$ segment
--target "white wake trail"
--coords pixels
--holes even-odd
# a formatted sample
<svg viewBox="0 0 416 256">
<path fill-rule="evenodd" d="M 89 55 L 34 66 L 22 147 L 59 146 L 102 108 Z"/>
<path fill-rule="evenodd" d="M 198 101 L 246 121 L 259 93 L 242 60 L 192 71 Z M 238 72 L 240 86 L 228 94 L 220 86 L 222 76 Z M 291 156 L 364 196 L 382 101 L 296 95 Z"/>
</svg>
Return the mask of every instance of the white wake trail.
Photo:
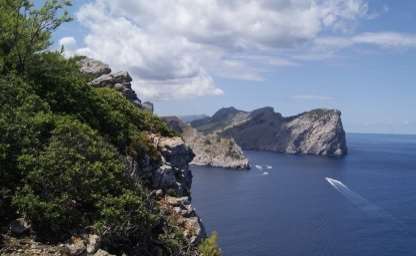
<svg viewBox="0 0 416 256">
<path fill-rule="evenodd" d="M 394 220 L 393 216 L 392 216 L 376 205 L 370 202 L 366 199 L 357 193 L 348 188 L 347 186 L 340 181 L 327 177 L 325 178 L 327 182 L 339 192 L 346 198 L 350 201 L 358 208 L 364 211 L 368 214 L 372 216 L 393 218 Z"/>
<path fill-rule="evenodd" d="M 255 165 L 256 169 L 261 170 L 263 170 L 263 167 L 260 165 Z"/>
<path fill-rule="evenodd" d="M 408 225 L 395 217 L 383 209 L 372 203 L 357 193 L 353 191 L 340 181 L 332 178 L 326 177 L 326 181 L 339 192 L 347 199 L 351 202 L 358 208 L 365 212 L 368 216 L 374 218 L 381 223 L 385 224 L 390 223 L 395 225 L 390 227 L 400 231 L 406 233 L 407 236 L 415 238 L 416 236 L 413 230 L 409 230 Z"/>
</svg>

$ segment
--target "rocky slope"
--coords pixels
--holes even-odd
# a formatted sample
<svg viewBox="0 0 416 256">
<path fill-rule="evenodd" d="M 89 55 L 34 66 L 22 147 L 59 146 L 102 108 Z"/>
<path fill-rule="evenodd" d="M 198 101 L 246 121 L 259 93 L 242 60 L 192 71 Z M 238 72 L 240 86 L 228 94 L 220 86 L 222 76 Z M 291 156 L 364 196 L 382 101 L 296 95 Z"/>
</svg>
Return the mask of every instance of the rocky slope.
<svg viewBox="0 0 416 256">
<path fill-rule="evenodd" d="M 232 138 L 223 138 L 215 134 L 204 135 L 184 122 L 179 117 L 165 117 L 164 119 L 169 125 L 173 129 L 182 135 L 185 142 L 193 151 L 195 156 L 190 165 L 206 166 L 236 169 L 249 169 L 249 162 L 241 149 Z"/>
<path fill-rule="evenodd" d="M 272 107 L 266 107 L 250 112 L 240 111 L 234 108 L 225 108 L 220 110 L 212 117 L 192 122 L 191 125 L 200 131 L 206 134 L 214 133 L 226 137 L 234 138 L 237 143 L 244 149 L 251 150 L 264 150 L 282 153 L 297 154 L 306 154 L 335 157 L 339 157 L 347 154 L 346 138 L 341 119 L 341 112 L 336 110 L 318 109 L 303 113 L 295 116 L 288 117 L 284 117 L 279 113 L 275 113 Z"/>
<path fill-rule="evenodd" d="M 183 255 L 198 255 L 197 246 L 206 236 L 205 230 L 200 218 L 191 204 L 191 196 L 192 174 L 188 164 L 194 159 L 194 154 L 189 146 L 187 146 L 181 137 L 163 137 L 159 135 L 149 133 L 146 136 L 156 151 L 157 159 L 147 153 L 139 158 L 126 156 L 124 160 L 126 165 L 126 172 L 133 180 L 145 185 L 150 192 L 149 198 L 155 199 L 156 203 L 164 216 L 180 230 L 190 247 L 184 249 Z M 84 230 L 76 231 L 71 238 L 60 244 L 49 245 L 34 240 L 31 224 L 21 218 L 12 222 L 6 230 L 0 230 L 0 255 L 63 255 L 76 256 L 80 255 L 111 256 L 102 245 L 101 238 L 92 230 Z M 91 77 L 90 86 L 112 88 L 118 91 L 137 106 L 146 110 L 146 105 L 153 107 L 151 103 L 147 103 L 143 106 L 140 100 L 131 87 L 131 78 L 127 72 L 111 73 L 109 66 L 99 61 L 87 58 L 80 59 L 81 72 Z"/>
<path fill-rule="evenodd" d="M 149 184 L 154 190 L 152 195 L 156 196 L 167 213 L 175 212 L 175 219 L 184 230 L 185 237 L 188 238 L 191 244 L 197 243 L 206 236 L 205 230 L 199 217 L 192 207 L 190 195 L 192 180 L 192 174 L 189 168 L 189 163 L 194 159 L 194 154 L 191 150 L 180 137 L 168 138 L 150 134 L 148 139 L 151 140 L 154 146 L 158 151 L 162 158 L 160 162 L 152 162 L 151 157 L 146 157 L 140 162 L 130 158 L 126 159 L 129 168 L 128 172 L 133 179 L 142 180 L 147 180 Z M 96 60 L 84 56 L 79 63 L 82 72 L 95 78 L 89 84 L 95 87 L 105 87 L 112 88 L 120 92 L 129 100 L 139 107 L 153 112 L 153 104 L 149 102 L 142 103 L 132 88 L 131 83 L 132 80 L 128 72 L 123 71 L 112 74 L 108 65 Z M 186 209 L 186 211 L 178 211 L 178 209 Z"/>
</svg>

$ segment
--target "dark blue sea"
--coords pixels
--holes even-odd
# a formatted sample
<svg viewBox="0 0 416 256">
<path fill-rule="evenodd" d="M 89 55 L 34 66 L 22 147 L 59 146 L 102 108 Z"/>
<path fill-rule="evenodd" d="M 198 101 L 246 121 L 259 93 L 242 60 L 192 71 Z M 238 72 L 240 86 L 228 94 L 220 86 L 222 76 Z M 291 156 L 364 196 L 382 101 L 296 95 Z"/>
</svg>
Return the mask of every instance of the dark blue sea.
<svg viewBox="0 0 416 256">
<path fill-rule="evenodd" d="M 201 216 L 208 232 L 217 231 L 219 238 L 219 242 L 225 256 L 397 256 L 416 255 L 416 136 L 348 134 L 349 156 L 340 160 L 310 156 L 301 156 L 285 155 L 267 152 L 246 152 L 253 167 L 250 171 L 234 171 L 230 170 L 193 167 L 193 205 Z"/>
</svg>

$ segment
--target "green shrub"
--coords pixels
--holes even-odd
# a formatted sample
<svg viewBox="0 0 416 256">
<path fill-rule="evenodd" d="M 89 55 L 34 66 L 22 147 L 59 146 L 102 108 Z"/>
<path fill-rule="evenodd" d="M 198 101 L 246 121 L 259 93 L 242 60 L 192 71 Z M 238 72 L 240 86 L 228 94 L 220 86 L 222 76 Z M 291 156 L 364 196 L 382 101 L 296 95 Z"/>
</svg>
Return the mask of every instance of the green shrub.
<svg viewBox="0 0 416 256">
<path fill-rule="evenodd" d="M 14 204 L 21 214 L 29 218 L 39 234 L 55 236 L 68 230 L 90 224 L 91 220 L 95 219 L 101 209 L 97 205 L 109 195 L 120 195 L 123 187 L 128 187 L 128 182 L 124 176 L 125 168 L 115 149 L 101 138 L 92 129 L 76 120 L 67 117 L 57 118 L 50 142 L 46 148 L 37 154 L 24 154 L 19 157 L 18 168 L 21 172 L 26 173 L 23 182 L 24 186 L 19 188 L 14 199 Z"/>
<path fill-rule="evenodd" d="M 212 234 L 199 245 L 198 249 L 201 256 L 221 256 L 222 254 L 217 242 L 218 238 L 216 233 L 215 232 Z"/>
<path fill-rule="evenodd" d="M 49 137 L 49 133 L 52 122 L 52 115 L 49 110 L 48 105 L 35 95 L 31 94 L 27 85 L 18 79 L 12 79 L 8 81 L 0 79 L 0 176 L 0 201 L 2 201 L 2 209 L 8 209 L 0 211 L 0 219 L 7 219 L 14 216 L 15 211 L 10 203 L 16 187 L 20 186 L 21 180 L 24 174 L 17 169 L 18 158 L 25 153 L 29 154 L 34 153 L 41 149 L 44 143 Z"/>
</svg>

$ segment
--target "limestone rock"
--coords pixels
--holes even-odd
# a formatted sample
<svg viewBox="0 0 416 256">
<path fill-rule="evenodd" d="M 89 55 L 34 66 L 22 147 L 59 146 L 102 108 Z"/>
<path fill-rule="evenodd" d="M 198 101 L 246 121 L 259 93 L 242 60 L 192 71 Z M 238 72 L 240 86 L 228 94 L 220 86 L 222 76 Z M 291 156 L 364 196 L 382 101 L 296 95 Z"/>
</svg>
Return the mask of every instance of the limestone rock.
<svg viewBox="0 0 416 256">
<path fill-rule="evenodd" d="M 86 250 L 88 254 L 94 254 L 98 250 L 101 245 L 101 237 L 98 237 L 100 236 L 94 234 L 90 234 L 89 236 L 88 234 L 88 241 L 87 248 Z"/>
<path fill-rule="evenodd" d="M 101 62 L 87 57 L 83 57 L 78 63 L 80 66 L 80 71 L 95 78 L 88 84 L 95 87 L 105 87 L 112 88 L 118 91 L 123 95 L 130 101 L 139 107 L 142 107 L 141 102 L 131 85 L 132 79 L 129 73 L 125 71 L 121 71 L 113 73 L 111 73 L 111 70 L 108 65 Z"/>
<path fill-rule="evenodd" d="M 111 68 L 106 64 L 100 61 L 90 58 L 86 57 L 82 57 L 79 61 L 78 63 L 81 67 L 80 71 L 85 74 L 91 75 L 92 77 L 96 78 L 102 75 L 111 73 Z"/>
<path fill-rule="evenodd" d="M 72 237 L 69 243 L 65 245 L 67 249 L 68 249 L 71 256 L 78 256 L 85 255 L 87 249 L 85 241 L 80 237 Z"/>
<path fill-rule="evenodd" d="M 192 206 L 189 197 L 183 197 L 179 198 L 167 196 L 161 200 L 161 208 L 173 215 L 175 220 L 176 224 L 182 227 L 184 236 L 191 244 L 196 244 L 203 240 L 207 236 L 206 231 L 200 217 L 196 214 L 195 210 Z"/>
<path fill-rule="evenodd" d="M 158 148 L 165 160 L 170 163 L 173 167 L 180 168 L 186 168 L 189 162 L 193 159 L 194 155 L 192 151 L 184 142 L 182 138 L 178 137 L 169 138 L 163 137 L 159 139 Z"/>
<path fill-rule="evenodd" d="M 194 129 L 189 125 L 185 123 L 177 117 L 164 117 L 164 119 L 172 129 L 182 134 L 182 136 L 185 142 L 193 151 L 195 155 L 191 164 L 192 165 L 239 169 L 246 169 L 250 168 L 249 162 L 241 149 L 232 138 L 223 138 L 215 134 L 203 134 Z"/>
<path fill-rule="evenodd" d="M 100 249 L 93 255 L 96 256 L 115 256 L 111 254 L 106 251 Z"/>
<path fill-rule="evenodd" d="M 238 111 L 234 109 L 221 109 L 219 114 L 215 114 L 212 118 L 203 119 L 192 123 L 195 128 L 205 133 L 214 133 L 223 137 L 232 138 L 245 150 L 262 150 L 293 154 L 306 154 L 335 157 L 339 157 L 347 154 L 346 136 L 343 127 L 341 119 L 341 112 L 337 110 L 318 109 L 303 113 L 296 116 L 284 117 L 279 113 L 274 112 L 273 108 L 267 107 L 250 112 Z"/>
</svg>

